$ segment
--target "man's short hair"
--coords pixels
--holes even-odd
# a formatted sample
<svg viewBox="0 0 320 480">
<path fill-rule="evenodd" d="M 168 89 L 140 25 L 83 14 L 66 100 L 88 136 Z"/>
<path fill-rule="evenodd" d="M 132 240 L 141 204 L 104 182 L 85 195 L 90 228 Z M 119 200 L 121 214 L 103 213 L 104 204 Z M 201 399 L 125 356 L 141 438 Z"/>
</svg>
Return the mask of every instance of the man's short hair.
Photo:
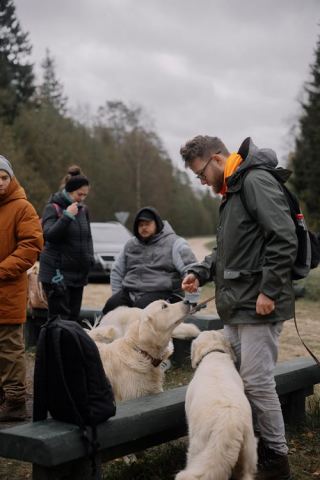
<svg viewBox="0 0 320 480">
<path fill-rule="evenodd" d="M 180 148 L 180 153 L 185 163 L 186 168 L 190 166 L 196 158 L 208 158 L 215 153 L 221 152 L 221 154 L 228 157 L 230 154 L 223 142 L 217 137 L 204 136 L 198 135 L 191 140 L 187 141 L 185 145 Z"/>
</svg>

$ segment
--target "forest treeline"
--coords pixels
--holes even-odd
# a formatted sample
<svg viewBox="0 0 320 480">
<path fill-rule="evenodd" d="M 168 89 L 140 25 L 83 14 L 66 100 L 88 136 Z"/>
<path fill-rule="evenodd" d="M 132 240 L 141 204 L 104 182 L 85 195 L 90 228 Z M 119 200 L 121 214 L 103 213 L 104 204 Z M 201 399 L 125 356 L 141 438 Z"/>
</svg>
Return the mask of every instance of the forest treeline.
<svg viewBox="0 0 320 480">
<path fill-rule="evenodd" d="M 0 153 L 12 162 L 14 171 L 40 217 L 51 193 L 59 189 L 60 182 L 68 167 L 74 164 L 79 165 L 90 180 L 90 193 L 87 199 L 91 221 L 101 222 L 115 220 L 115 213 L 123 211 L 131 213 L 126 225 L 131 228 L 136 211 L 143 206 L 151 205 L 158 209 L 162 217 L 170 222 L 177 233 L 184 236 L 213 235 L 216 231 L 220 198 L 213 196 L 208 189 L 194 190 L 188 174 L 174 166 L 162 142 L 142 108 L 126 104 L 120 100 L 106 101 L 95 114 L 71 114 L 62 84 L 58 79 L 54 58 L 48 49 L 41 65 L 43 74 L 40 82 L 36 81 L 30 57 L 32 48 L 27 34 L 22 31 L 13 0 L 0 0 Z M 309 227 L 320 231 L 320 181 L 315 182 L 320 173 L 320 42 L 318 42 L 315 54 L 315 63 L 311 67 L 312 80 L 305 85 L 305 101 L 301 103 L 302 110 L 295 138 L 295 149 L 288 157 L 288 165 L 294 171 L 290 185 L 299 195 Z"/>
<path fill-rule="evenodd" d="M 131 228 L 135 214 L 139 208 L 149 205 L 156 207 L 163 218 L 169 221 L 178 234 L 186 236 L 215 234 L 220 199 L 212 197 L 208 189 L 205 193 L 193 190 L 189 177 L 185 171 L 175 168 L 161 141 L 144 112 L 139 106 L 129 106 L 120 101 L 109 101 L 99 108 L 96 114 L 82 122 L 70 114 L 62 85 L 57 76 L 54 59 L 48 49 L 41 65 L 43 74 L 40 85 L 36 83 L 32 65 L 29 60 L 31 49 L 27 34 L 21 31 L 13 0 L 0 0 L 0 153 L 12 162 L 15 174 L 40 216 L 51 194 L 59 189 L 59 185 L 69 166 L 78 164 L 90 180 L 90 192 L 86 201 L 89 207 L 91 221 L 101 222 L 115 220 L 115 212 L 131 212 L 126 225 Z"/>
</svg>

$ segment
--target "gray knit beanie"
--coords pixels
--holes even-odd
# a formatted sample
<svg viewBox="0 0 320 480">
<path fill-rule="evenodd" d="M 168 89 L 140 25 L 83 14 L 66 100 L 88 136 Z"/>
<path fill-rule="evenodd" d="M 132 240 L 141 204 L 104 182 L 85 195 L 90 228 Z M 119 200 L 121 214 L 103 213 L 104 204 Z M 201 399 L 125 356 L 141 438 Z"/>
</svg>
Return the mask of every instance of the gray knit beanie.
<svg viewBox="0 0 320 480">
<path fill-rule="evenodd" d="M 4 156 L 0 155 L 0 170 L 4 170 L 5 171 L 10 175 L 11 179 L 15 176 L 14 175 L 11 164 L 10 163 Z"/>
</svg>

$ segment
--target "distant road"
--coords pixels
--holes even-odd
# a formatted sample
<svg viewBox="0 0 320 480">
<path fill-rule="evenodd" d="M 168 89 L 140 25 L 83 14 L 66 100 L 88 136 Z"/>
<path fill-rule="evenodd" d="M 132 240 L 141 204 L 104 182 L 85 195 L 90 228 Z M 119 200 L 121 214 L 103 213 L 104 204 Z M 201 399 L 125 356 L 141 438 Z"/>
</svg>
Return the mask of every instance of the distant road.
<svg viewBox="0 0 320 480">
<path fill-rule="evenodd" d="M 187 240 L 197 259 L 197 260 L 201 262 L 204 258 L 207 255 L 211 253 L 211 250 L 204 246 L 215 239 L 214 238 L 213 236 L 211 237 L 196 237 L 188 238 Z"/>
</svg>

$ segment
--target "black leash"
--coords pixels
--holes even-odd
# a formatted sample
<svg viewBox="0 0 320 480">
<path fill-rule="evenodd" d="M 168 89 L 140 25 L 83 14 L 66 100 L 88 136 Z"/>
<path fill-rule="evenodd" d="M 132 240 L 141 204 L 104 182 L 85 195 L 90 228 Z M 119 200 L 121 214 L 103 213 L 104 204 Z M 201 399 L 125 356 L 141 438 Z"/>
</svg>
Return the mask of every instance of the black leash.
<svg viewBox="0 0 320 480">
<path fill-rule="evenodd" d="M 318 358 L 316 356 L 308 347 L 303 340 L 300 334 L 297 324 L 295 309 L 294 311 L 294 321 L 296 330 L 300 340 L 301 341 L 303 345 L 314 360 L 319 367 L 320 367 L 320 362 Z M 194 307 L 189 314 L 190 315 L 196 313 L 199 308 L 213 300 L 216 296 L 212 296 Z"/>
<path fill-rule="evenodd" d="M 294 321 L 296 329 L 296 330 L 301 341 L 303 345 L 311 356 L 315 361 L 320 368 L 320 363 L 318 359 L 313 353 L 307 346 L 304 342 L 302 338 L 301 337 L 300 333 L 298 329 L 296 318 L 295 308 L 294 311 Z"/>
</svg>

